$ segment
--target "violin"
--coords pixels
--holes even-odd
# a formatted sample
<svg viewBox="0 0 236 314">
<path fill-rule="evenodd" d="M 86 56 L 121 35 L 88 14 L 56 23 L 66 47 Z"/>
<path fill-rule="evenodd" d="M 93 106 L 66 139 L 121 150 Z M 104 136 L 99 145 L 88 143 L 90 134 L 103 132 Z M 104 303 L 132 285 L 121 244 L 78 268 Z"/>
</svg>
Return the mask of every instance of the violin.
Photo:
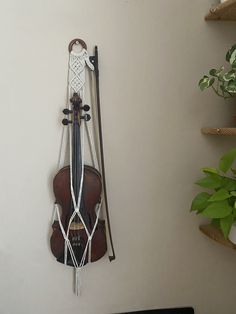
<svg viewBox="0 0 236 314">
<path fill-rule="evenodd" d="M 93 167 L 82 164 L 81 147 L 81 143 L 80 126 L 83 119 L 86 124 L 90 119 L 90 115 L 81 113 L 89 110 L 89 106 L 83 105 L 79 93 L 74 93 L 70 100 L 71 104 L 71 110 L 64 109 L 64 113 L 71 116 L 71 120 L 63 119 L 62 123 L 69 126 L 71 123 L 72 131 L 72 164 L 59 170 L 55 176 L 53 182 L 53 187 L 56 203 L 61 208 L 60 219 L 64 230 L 68 230 L 68 237 L 73 253 L 68 251 L 66 262 L 70 267 L 75 265 L 74 257 L 79 266 L 83 258 L 83 265 L 89 261 L 94 262 L 104 256 L 107 250 L 107 246 L 105 228 L 105 221 L 97 217 L 96 209 L 101 200 L 102 186 L 102 182 L 101 175 L 98 170 Z M 50 240 L 51 250 L 58 262 L 65 263 L 65 239 L 61 230 L 58 220 L 55 220 L 52 226 L 53 231 Z M 73 199 L 73 195 L 77 201 L 81 192 L 80 202 L 75 209 Z M 90 259 L 89 256 L 89 251 L 87 247 L 91 233 L 93 233 L 90 250 Z M 79 210 L 80 216 L 73 213 Z M 73 188 L 73 193 L 72 193 L 71 184 Z"/>
</svg>

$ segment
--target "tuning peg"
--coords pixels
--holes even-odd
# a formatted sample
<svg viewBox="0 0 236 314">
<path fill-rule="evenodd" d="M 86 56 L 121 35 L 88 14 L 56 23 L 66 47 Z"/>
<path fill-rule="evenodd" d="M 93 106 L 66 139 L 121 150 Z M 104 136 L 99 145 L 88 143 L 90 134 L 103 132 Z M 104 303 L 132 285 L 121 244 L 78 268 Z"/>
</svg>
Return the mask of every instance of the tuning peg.
<svg viewBox="0 0 236 314">
<path fill-rule="evenodd" d="M 85 105 L 80 108 L 86 112 L 90 110 L 90 106 L 89 105 Z"/>
<path fill-rule="evenodd" d="M 65 108 L 62 112 L 66 115 L 67 115 L 73 112 L 73 111 L 66 108 L 66 110 Z"/>
<path fill-rule="evenodd" d="M 62 122 L 63 125 L 69 125 L 67 124 L 72 123 L 72 121 L 67 119 L 63 119 Z"/>
<path fill-rule="evenodd" d="M 91 118 L 92 117 L 88 114 L 83 115 L 85 116 L 81 116 L 81 119 L 84 119 L 86 122 L 90 120 Z"/>
</svg>

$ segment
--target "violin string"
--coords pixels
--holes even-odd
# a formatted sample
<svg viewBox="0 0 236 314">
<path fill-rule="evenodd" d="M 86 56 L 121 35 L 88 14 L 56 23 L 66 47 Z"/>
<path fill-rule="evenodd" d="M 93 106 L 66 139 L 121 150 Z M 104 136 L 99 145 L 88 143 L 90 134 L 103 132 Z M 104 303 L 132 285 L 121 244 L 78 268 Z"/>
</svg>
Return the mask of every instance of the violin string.
<svg viewBox="0 0 236 314">
<path fill-rule="evenodd" d="M 79 193 L 77 201 L 77 206 L 79 207 L 81 202 L 82 190 L 83 186 L 84 174 L 84 145 L 84 128 L 85 122 L 83 121 L 82 120 L 80 128 L 82 129 L 82 133 L 81 140 L 82 138 L 81 145 L 81 173 L 80 186 Z M 84 86 L 81 91 L 82 104 L 84 104 Z"/>
</svg>

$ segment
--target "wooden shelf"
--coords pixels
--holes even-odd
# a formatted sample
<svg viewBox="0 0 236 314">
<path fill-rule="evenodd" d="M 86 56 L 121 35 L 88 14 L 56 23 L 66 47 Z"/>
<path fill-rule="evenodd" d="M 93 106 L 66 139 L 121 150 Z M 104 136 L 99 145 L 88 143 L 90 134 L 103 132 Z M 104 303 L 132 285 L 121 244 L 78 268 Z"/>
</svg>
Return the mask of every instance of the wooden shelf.
<svg viewBox="0 0 236 314">
<path fill-rule="evenodd" d="M 215 21 L 219 20 L 224 21 L 236 21 L 236 0 L 226 0 L 228 1 L 224 2 L 212 7 L 207 15 L 206 14 L 205 20 L 211 21 Z"/>
<path fill-rule="evenodd" d="M 199 228 L 204 234 L 213 240 L 223 245 L 232 249 L 236 250 L 236 245 L 235 245 L 229 240 L 224 238 L 223 234 L 222 233 L 216 226 L 212 225 L 201 225 Z"/>
<path fill-rule="evenodd" d="M 236 134 L 236 128 L 201 128 L 201 130 L 202 134 L 207 135 L 220 135 L 235 136 Z"/>
</svg>

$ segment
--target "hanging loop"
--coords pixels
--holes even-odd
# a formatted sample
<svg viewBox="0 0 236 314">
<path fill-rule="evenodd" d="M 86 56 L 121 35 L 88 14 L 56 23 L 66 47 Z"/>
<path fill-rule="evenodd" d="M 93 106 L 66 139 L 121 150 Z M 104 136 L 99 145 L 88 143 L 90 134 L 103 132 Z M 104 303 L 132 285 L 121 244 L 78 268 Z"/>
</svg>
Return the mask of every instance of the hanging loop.
<svg viewBox="0 0 236 314">
<path fill-rule="evenodd" d="M 87 50 L 87 46 L 85 42 L 81 39 L 73 39 L 69 44 L 68 49 L 70 54 L 71 50 L 72 52 L 73 47 L 75 44 L 79 44 L 86 50 Z"/>
</svg>

